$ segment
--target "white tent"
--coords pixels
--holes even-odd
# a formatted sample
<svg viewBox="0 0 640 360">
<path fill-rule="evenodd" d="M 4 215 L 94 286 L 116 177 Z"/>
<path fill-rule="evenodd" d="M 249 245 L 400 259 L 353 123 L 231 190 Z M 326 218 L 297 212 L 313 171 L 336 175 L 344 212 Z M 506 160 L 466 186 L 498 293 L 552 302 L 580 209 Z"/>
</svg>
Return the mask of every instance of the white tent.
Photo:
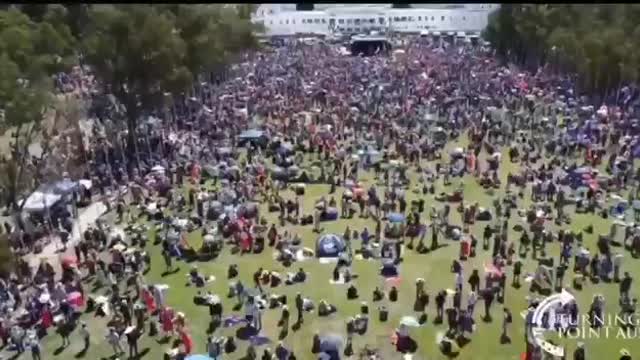
<svg viewBox="0 0 640 360">
<path fill-rule="evenodd" d="M 26 211 L 31 212 L 35 212 L 45 210 L 50 208 L 54 205 L 61 200 L 62 196 L 57 194 L 49 193 L 44 193 L 39 191 L 35 191 L 25 200 L 23 208 Z"/>
</svg>

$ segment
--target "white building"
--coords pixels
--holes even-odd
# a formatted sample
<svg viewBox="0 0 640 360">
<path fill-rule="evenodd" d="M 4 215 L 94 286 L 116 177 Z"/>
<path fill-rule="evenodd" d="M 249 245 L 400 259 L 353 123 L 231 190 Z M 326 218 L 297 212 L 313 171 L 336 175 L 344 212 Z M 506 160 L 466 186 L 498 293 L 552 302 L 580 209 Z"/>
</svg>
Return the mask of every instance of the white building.
<svg viewBox="0 0 640 360">
<path fill-rule="evenodd" d="M 488 20 L 488 15 L 500 5 L 493 4 L 424 5 L 416 5 L 408 9 L 393 9 L 391 5 L 377 4 L 340 5 L 336 4 L 317 4 L 314 11 L 296 11 L 294 4 L 262 4 L 258 8 L 251 21 L 264 24 L 266 36 L 289 36 L 299 34 L 307 34 L 328 35 L 335 32 L 351 34 L 381 29 L 399 32 L 410 32 L 417 33 L 427 31 L 445 33 L 457 33 L 478 34 L 486 27 Z"/>
</svg>

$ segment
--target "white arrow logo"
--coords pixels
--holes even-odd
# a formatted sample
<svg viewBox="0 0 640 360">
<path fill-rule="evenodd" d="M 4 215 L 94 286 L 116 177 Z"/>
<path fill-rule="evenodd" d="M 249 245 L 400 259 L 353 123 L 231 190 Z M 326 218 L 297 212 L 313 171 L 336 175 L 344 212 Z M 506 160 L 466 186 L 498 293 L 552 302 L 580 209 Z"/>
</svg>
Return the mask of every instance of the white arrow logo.
<svg viewBox="0 0 640 360">
<path fill-rule="evenodd" d="M 564 357 L 564 348 L 552 344 L 544 339 L 544 332 L 548 330 L 542 326 L 542 319 L 545 313 L 549 313 L 549 310 L 561 307 L 575 300 L 575 297 L 570 293 L 564 289 L 563 289 L 561 293 L 555 294 L 544 299 L 537 307 L 534 311 L 531 327 L 531 332 L 529 335 L 529 340 L 534 342 L 546 352 L 554 356 L 560 357 Z"/>
</svg>

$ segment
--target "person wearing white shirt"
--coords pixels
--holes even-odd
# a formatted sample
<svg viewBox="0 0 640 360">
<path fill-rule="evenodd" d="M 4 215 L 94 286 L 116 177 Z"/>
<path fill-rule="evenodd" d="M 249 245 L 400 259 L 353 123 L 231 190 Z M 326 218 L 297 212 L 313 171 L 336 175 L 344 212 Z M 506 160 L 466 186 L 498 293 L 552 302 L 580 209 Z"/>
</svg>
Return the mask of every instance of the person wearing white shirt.
<svg viewBox="0 0 640 360">
<path fill-rule="evenodd" d="M 251 323 L 254 328 L 259 331 L 261 328 L 261 315 L 258 306 L 255 302 L 255 300 L 253 297 L 249 297 L 245 307 L 245 316 L 250 319 L 251 319 Z"/>
<path fill-rule="evenodd" d="M 614 281 L 619 283 L 620 279 L 620 271 L 622 263 L 623 258 L 623 254 L 618 253 L 613 256 L 613 263 Z"/>
<path fill-rule="evenodd" d="M 477 294 L 473 291 L 472 290 L 469 294 L 467 307 L 467 311 L 472 318 L 473 316 L 475 305 L 477 301 Z"/>
<path fill-rule="evenodd" d="M 462 291 L 463 285 L 463 280 L 464 282 L 463 276 L 461 272 L 458 272 L 455 277 L 455 285 L 456 291 Z"/>
</svg>

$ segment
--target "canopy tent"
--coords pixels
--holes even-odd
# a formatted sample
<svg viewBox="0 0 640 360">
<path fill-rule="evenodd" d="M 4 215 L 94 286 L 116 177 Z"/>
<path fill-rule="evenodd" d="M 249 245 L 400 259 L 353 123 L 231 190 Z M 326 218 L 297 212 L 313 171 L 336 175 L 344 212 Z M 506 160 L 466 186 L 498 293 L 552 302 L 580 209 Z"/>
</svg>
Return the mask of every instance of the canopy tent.
<svg viewBox="0 0 640 360">
<path fill-rule="evenodd" d="M 344 250 L 346 246 L 344 240 L 340 236 L 333 234 L 326 234 L 321 236 L 317 239 L 316 246 L 316 253 L 317 257 L 336 257 Z"/>
<path fill-rule="evenodd" d="M 62 198 L 62 196 L 57 194 L 51 193 L 46 193 L 39 191 L 35 191 L 24 201 L 23 210 L 29 212 L 34 212 L 43 211 L 49 209 L 59 202 Z"/>
</svg>

